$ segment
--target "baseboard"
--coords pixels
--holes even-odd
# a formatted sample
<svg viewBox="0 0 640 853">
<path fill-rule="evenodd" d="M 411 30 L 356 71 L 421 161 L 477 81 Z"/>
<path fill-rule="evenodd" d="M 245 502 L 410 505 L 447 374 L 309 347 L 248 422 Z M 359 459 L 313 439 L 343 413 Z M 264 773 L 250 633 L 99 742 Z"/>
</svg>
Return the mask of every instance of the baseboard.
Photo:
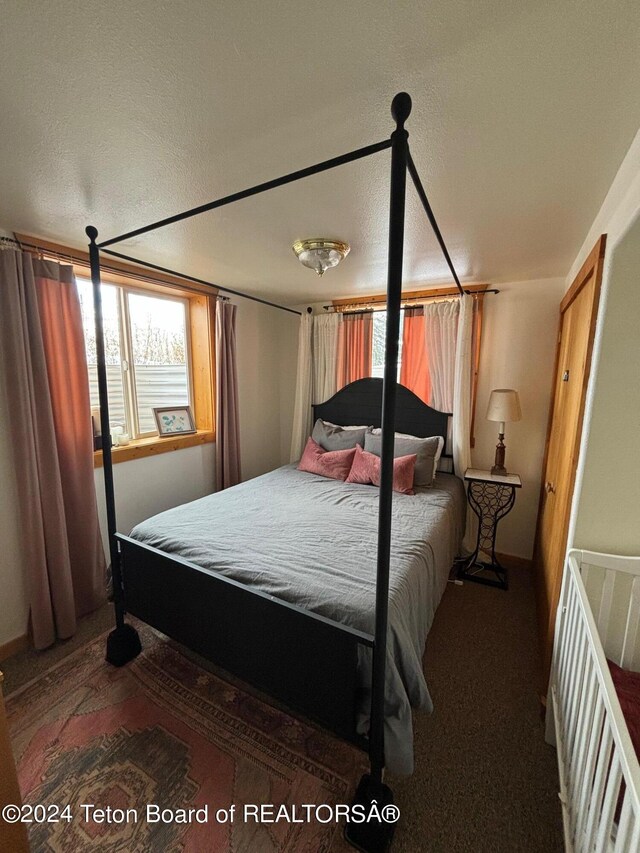
<svg viewBox="0 0 640 853">
<path fill-rule="evenodd" d="M 1 662 L 14 655 L 29 648 L 30 644 L 29 635 L 25 634 L 0 645 L 0 662 Z"/>
<path fill-rule="evenodd" d="M 532 566 L 532 559 L 528 559 L 513 555 L 499 553 L 495 553 L 499 561 L 505 568 L 517 570 L 530 570 Z"/>
</svg>

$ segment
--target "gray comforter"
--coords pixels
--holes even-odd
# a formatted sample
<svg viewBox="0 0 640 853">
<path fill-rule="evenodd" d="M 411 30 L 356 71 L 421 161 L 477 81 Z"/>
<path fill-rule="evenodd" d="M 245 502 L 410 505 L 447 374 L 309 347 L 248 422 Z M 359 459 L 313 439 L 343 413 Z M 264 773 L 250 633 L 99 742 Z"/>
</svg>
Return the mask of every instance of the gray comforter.
<svg viewBox="0 0 640 853">
<path fill-rule="evenodd" d="M 374 627 L 378 491 L 376 487 L 340 482 L 296 470 L 295 466 L 286 466 L 234 487 L 162 513 L 136 526 L 130 535 L 141 541 L 327 617 L 373 634 Z M 451 475 L 439 474 L 432 488 L 418 490 L 415 496 L 394 494 L 393 509 L 385 718 L 385 751 L 387 768 L 397 773 L 413 772 L 413 745 L 411 708 L 433 709 L 422 668 L 425 641 L 464 531 L 464 491 L 460 479 Z M 359 726 L 363 733 L 367 731 L 371 661 L 369 649 L 363 649 L 359 664 L 365 696 Z"/>
</svg>

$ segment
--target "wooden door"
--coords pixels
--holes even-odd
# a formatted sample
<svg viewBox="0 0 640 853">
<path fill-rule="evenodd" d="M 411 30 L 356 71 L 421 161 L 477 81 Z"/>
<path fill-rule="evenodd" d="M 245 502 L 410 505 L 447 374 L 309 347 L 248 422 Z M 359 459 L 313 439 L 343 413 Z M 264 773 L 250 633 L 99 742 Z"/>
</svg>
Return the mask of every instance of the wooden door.
<svg viewBox="0 0 640 853">
<path fill-rule="evenodd" d="M 584 408 L 599 299 L 606 235 L 602 235 L 561 302 L 557 355 L 537 527 L 534 560 L 536 575 L 538 618 L 543 662 L 541 694 L 544 704 L 548 683 L 554 635 L 556 610 L 560 591 L 577 462 L 580 446 Z"/>
</svg>

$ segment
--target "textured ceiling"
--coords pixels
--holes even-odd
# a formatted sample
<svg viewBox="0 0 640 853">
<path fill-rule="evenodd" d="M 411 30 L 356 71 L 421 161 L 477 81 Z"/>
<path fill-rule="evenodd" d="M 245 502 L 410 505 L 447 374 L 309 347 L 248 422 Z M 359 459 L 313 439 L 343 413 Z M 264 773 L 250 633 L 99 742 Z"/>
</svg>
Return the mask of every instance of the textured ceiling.
<svg viewBox="0 0 640 853">
<path fill-rule="evenodd" d="M 104 239 L 191 206 L 387 137 L 392 129 L 388 107 L 394 93 L 405 88 L 413 97 L 413 113 L 408 123 L 412 152 L 460 275 L 469 280 L 511 281 L 565 275 L 640 124 L 640 4 L 635 0 L 536 0 L 451 0 L 303 2 L 125 0 L 31 3 L 3 0 L 1 22 L 0 226 L 82 246 L 84 225 L 94 223 Z M 226 285 L 293 303 L 382 289 L 385 281 L 389 153 L 362 161 L 123 244 L 122 251 Z M 447 282 L 447 271 L 413 191 L 408 193 L 406 281 Z M 298 264 L 289 247 L 294 239 L 319 235 L 341 238 L 353 244 L 349 258 L 321 280 Z"/>
</svg>

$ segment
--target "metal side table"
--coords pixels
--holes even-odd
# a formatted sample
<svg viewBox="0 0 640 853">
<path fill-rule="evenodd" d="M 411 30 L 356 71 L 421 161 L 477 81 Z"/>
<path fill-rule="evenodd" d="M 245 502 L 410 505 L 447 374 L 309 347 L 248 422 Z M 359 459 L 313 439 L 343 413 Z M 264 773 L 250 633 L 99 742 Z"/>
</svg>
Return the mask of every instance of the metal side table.
<svg viewBox="0 0 640 853">
<path fill-rule="evenodd" d="M 478 529 L 475 552 L 462 563 L 458 573 L 458 578 L 508 590 L 508 581 L 507 570 L 498 561 L 495 550 L 496 534 L 499 521 L 509 513 L 515 502 L 516 489 L 521 488 L 522 484 L 519 476 L 515 474 L 495 475 L 487 470 L 468 468 L 465 473 L 464 479 L 468 482 L 467 501 L 478 518 Z M 479 560 L 480 551 L 492 557 L 490 562 Z"/>
</svg>

